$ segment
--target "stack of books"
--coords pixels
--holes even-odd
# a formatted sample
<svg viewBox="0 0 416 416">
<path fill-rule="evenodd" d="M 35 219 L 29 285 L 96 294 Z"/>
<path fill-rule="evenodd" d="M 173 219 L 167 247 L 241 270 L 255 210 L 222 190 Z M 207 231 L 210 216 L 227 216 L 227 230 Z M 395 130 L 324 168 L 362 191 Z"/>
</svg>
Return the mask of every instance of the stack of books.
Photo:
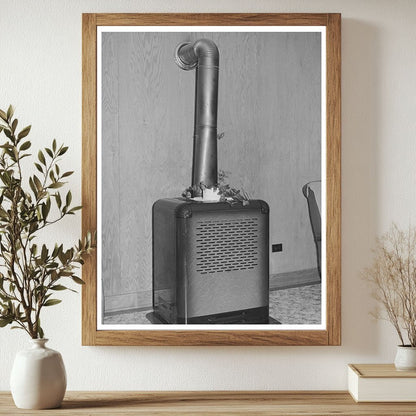
<svg viewBox="0 0 416 416">
<path fill-rule="evenodd" d="M 398 371 L 393 364 L 348 364 L 348 386 L 350 394 L 356 402 L 369 402 L 416 401 L 416 371 Z"/>
</svg>

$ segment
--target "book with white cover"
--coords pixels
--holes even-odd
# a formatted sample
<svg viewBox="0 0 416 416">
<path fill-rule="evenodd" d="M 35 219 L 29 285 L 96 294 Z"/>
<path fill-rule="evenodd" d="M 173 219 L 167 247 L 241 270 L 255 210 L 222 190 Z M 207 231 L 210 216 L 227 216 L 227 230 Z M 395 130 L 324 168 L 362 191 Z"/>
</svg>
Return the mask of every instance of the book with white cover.
<svg viewBox="0 0 416 416">
<path fill-rule="evenodd" d="M 351 395 L 356 402 L 369 402 L 416 401 L 416 371 L 400 371 L 396 370 L 393 364 L 348 364 L 348 388 Z"/>
</svg>

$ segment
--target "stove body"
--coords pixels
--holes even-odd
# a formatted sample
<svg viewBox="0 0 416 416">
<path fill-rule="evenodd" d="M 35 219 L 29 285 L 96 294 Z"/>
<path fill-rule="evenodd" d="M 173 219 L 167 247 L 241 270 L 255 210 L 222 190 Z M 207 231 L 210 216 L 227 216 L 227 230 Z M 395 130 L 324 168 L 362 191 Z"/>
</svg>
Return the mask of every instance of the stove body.
<svg viewBox="0 0 416 416">
<path fill-rule="evenodd" d="M 269 206 L 261 200 L 250 200 L 249 204 L 220 202 L 200 202 L 191 198 L 165 198 L 155 202 L 153 206 L 153 306 L 155 315 L 162 323 L 177 324 L 199 324 L 268 323 L 269 315 Z M 203 189 L 214 189 L 218 186 L 217 139 L 219 52 L 215 43 L 208 39 L 199 39 L 194 42 L 185 42 L 178 45 L 175 52 L 176 63 L 181 69 L 189 71 L 195 69 L 195 101 L 192 179 L 193 198 L 203 199 Z"/>
<path fill-rule="evenodd" d="M 269 311 L 269 207 L 263 200 L 252 200 L 245 206 L 239 203 L 232 205 L 226 202 L 204 203 L 182 198 L 160 199 L 153 204 L 153 305 L 155 316 L 164 323 L 177 324 L 257 324 L 268 323 Z"/>
</svg>

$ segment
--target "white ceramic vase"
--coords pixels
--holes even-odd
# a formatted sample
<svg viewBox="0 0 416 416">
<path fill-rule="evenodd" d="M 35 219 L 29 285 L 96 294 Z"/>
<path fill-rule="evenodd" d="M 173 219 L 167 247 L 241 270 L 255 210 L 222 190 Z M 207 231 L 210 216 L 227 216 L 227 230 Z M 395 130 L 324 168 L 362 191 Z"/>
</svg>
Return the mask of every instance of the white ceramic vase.
<svg viewBox="0 0 416 416">
<path fill-rule="evenodd" d="M 394 362 L 396 369 L 400 371 L 412 371 L 416 370 L 416 347 L 406 346 L 398 346 L 396 356 Z"/>
<path fill-rule="evenodd" d="M 31 339 L 31 348 L 18 352 L 16 355 L 11 374 L 10 384 L 11 388 L 11 392 L 16 406 L 23 409 L 46 409 L 59 407 L 63 399 L 66 389 L 66 374 L 64 364 L 60 353 L 45 346 L 47 339 Z"/>
</svg>

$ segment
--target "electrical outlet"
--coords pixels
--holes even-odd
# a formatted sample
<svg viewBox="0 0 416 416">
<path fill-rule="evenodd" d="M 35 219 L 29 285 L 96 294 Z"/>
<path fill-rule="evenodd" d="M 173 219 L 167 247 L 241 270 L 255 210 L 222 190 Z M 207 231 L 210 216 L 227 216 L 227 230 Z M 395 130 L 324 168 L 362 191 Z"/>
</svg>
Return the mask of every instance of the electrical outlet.
<svg viewBox="0 0 416 416">
<path fill-rule="evenodd" d="M 283 248 L 282 245 L 282 243 L 277 243 L 279 244 L 272 244 L 272 252 L 281 252 Z"/>
</svg>

